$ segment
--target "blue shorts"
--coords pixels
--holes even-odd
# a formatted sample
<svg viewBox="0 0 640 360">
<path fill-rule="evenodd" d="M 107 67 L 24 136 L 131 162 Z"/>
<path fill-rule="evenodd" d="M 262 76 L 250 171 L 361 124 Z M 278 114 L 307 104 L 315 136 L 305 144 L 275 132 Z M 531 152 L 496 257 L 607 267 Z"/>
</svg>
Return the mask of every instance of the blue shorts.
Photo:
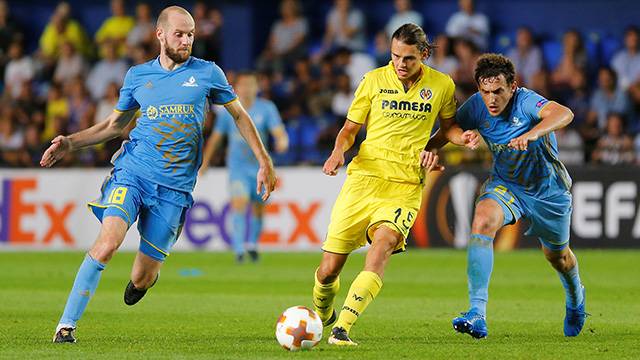
<svg viewBox="0 0 640 360">
<path fill-rule="evenodd" d="M 229 173 L 229 178 L 230 196 L 233 198 L 243 198 L 253 202 L 261 202 L 261 196 L 256 193 L 257 174 L 256 172 L 242 171 L 236 171 L 231 169 Z"/>
<path fill-rule="evenodd" d="M 162 262 L 169 254 L 171 249 L 179 237 L 185 218 L 186 212 L 193 203 L 190 193 L 175 190 L 145 180 L 123 169 L 114 169 L 103 183 L 101 190 L 101 197 L 87 205 L 101 222 L 103 218 L 109 216 L 116 216 L 122 218 L 129 227 L 138 219 L 138 230 L 141 236 L 139 250 L 154 259 Z"/>
<path fill-rule="evenodd" d="M 522 217 L 527 218 L 531 224 L 525 235 L 535 235 L 546 248 L 556 251 L 560 251 L 569 245 L 571 213 L 572 209 L 572 199 L 570 191 L 559 191 L 540 198 L 531 196 L 521 191 L 515 186 L 496 178 L 490 178 L 484 183 L 477 201 L 490 198 L 496 201 L 501 205 L 504 215 L 504 225 L 514 223 Z"/>
</svg>

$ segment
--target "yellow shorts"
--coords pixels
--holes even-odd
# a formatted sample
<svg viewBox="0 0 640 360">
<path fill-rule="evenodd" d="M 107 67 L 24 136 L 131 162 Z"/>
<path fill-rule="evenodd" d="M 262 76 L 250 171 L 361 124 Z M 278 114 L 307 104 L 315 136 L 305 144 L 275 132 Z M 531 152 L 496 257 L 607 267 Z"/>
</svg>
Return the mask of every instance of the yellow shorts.
<svg viewBox="0 0 640 360">
<path fill-rule="evenodd" d="M 397 183 L 374 177 L 351 174 L 347 178 L 334 205 L 326 239 L 322 247 L 324 251 L 341 254 L 348 254 L 370 242 L 376 229 L 380 226 L 386 226 L 402 234 L 405 241 L 401 242 L 393 253 L 405 250 L 406 240 L 421 205 L 422 184 Z"/>
</svg>

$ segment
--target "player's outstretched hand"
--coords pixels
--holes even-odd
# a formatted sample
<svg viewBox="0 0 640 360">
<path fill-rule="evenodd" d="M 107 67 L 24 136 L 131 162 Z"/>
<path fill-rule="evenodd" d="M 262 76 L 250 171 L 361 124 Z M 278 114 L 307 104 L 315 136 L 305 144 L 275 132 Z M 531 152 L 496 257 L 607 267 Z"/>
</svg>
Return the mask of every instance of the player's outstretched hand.
<svg viewBox="0 0 640 360">
<path fill-rule="evenodd" d="M 534 141 L 538 139 L 538 137 L 534 135 L 527 132 L 527 133 L 521 135 L 513 139 L 509 142 L 508 146 L 513 149 L 522 151 L 526 151 L 528 147 L 528 143 L 531 141 Z"/>
<path fill-rule="evenodd" d="M 430 151 L 423 150 L 420 154 L 420 164 L 427 172 L 436 171 L 443 171 L 445 166 L 438 164 L 439 156 L 434 153 Z"/>
<path fill-rule="evenodd" d="M 269 163 L 268 165 L 260 167 L 257 174 L 257 186 L 256 191 L 258 195 L 262 192 L 262 200 L 265 201 L 270 197 L 271 192 L 273 192 L 275 188 L 277 179 L 272 163 Z"/>
<path fill-rule="evenodd" d="M 344 154 L 340 152 L 333 151 L 330 156 L 325 162 L 323 168 L 323 173 L 330 176 L 334 176 L 338 174 L 338 169 L 343 165 L 345 160 L 344 158 Z"/>
<path fill-rule="evenodd" d="M 40 161 L 40 165 L 43 167 L 50 167 L 62 158 L 69 152 L 71 148 L 71 144 L 69 139 L 65 136 L 59 135 L 52 140 L 52 143 L 48 149 L 44 153 Z"/>
<path fill-rule="evenodd" d="M 471 149 L 475 149 L 477 148 L 479 144 L 480 138 L 477 132 L 471 130 L 467 130 L 462 133 L 462 138 L 464 142 L 464 146 Z"/>
</svg>

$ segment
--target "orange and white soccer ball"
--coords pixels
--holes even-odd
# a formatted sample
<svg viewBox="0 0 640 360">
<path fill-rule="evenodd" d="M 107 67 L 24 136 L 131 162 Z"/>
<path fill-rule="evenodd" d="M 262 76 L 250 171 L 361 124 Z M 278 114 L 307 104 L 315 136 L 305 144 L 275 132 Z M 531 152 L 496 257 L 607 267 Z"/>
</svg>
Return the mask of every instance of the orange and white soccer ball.
<svg viewBox="0 0 640 360">
<path fill-rule="evenodd" d="M 322 322 L 316 312 L 304 306 L 295 306 L 287 309 L 282 313 L 278 319 L 276 326 L 276 336 L 277 340 L 282 347 L 290 351 L 297 351 L 303 349 L 311 349 L 321 340 L 323 328 Z"/>
</svg>

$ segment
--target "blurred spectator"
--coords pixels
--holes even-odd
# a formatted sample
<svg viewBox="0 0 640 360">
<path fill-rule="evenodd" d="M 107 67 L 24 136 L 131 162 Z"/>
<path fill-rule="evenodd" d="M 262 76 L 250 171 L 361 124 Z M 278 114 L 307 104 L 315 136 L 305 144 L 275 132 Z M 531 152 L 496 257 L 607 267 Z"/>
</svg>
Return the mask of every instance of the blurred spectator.
<svg viewBox="0 0 640 360">
<path fill-rule="evenodd" d="M 560 161 L 566 165 L 583 165 L 585 156 L 584 153 L 584 142 L 578 131 L 571 127 L 562 127 L 554 131 L 556 137 L 558 148 Z"/>
<path fill-rule="evenodd" d="M 547 98 L 551 98 L 552 96 L 549 85 L 550 81 L 550 76 L 549 72 L 544 69 L 533 75 L 530 85 L 528 83 L 528 88 Z"/>
<path fill-rule="evenodd" d="M 60 54 L 57 62 L 53 77 L 54 81 L 63 84 L 79 76 L 85 76 L 87 69 L 87 65 L 84 58 L 79 54 L 75 50 L 72 43 L 68 42 L 63 42 Z"/>
<path fill-rule="evenodd" d="M 407 23 L 413 23 L 419 26 L 423 27 L 423 17 L 419 12 L 412 10 L 412 5 L 411 0 L 394 0 L 394 7 L 396 12 L 390 18 L 385 27 L 386 34 L 389 40 L 391 39 L 394 32 L 401 26 Z"/>
<path fill-rule="evenodd" d="M 378 67 L 383 66 L 388 64 L 390 60 L 390 42 L 387 36 L 384 31 L 380 31 L 376 33 L 374 40 L 374 55 L 377 68 Z"/>
<path fill-rule="evenodd" d="M 5 103 L 0 110 L 1 111 L 0 120 L 0 162 L 9 166 L 18 166 L 20 159 L 19 152 L 23 146 L 24 142 L 24 134 L 16 125 L 13 108 Z"/>
<path fill-rule="evenodd" d="M 94 123 L 98 123 L 104 121 L 113 111 L 116 107 L 119 96 L 119 85 L 114 82 L 107 84 L 104 95 L 98 102 L 96 107 L 94 119 Z"/>
<path fill-rule="evenodd" d="M 350 0 L 334 0 L 334 5 L 327 15 L 325 32 L 323 42 L 323 53 L 339 47 L 346 47 L 354 51 L 360 51 L 364 50 L 366 46 L 365 31 L 365 18 L 363 13 L 358 9 L 352 7 Z"/>
<path fill-rule="evenodd" d="M 452 77 L 456 85 L 456 98 L 460 104 L 477 90 L 477 84 L 475 83 L 474 74 L 476 61 L 479 56 L 479 53 L 474 43 L 466 39 L 456 39 L 454 45 L 454 52 L 459 62 L 457 68 L 453 74 Z"/>
<path fill-rule="evenodd" d="M 23 53 L 23 48 L 20 42 L 13 42 L 9 48 L 9 61 L 6 67 L 4 77 L 4 82 L 6 90 L 14 100 L 20 95 L 23 86 L 27 83 L 31 82 L 35 74 L 35 65 L 31 58 Z"/>
<path fill-rule="evenodd" d="M 193 56 L 207 60 L 214 61 L 220 61 L 221 56 L 222 38 L 221 32 L 223 23 L 222 13 L 216 8 L 209 9 L 205 1 L 198 1 L 194 4 L 193 11 L 193 16 L 196 23 L 196 35 L 193 42 L 192 51 Z"/>
<path fill-rule="evenodd" d="M 530 29 L 526 27 L 521 27 L 517 30 L 516 39 L 516 47 L 511 49 L 507 55 L 515 65 L 516 73 L 520 79 L 518 79 L 522 86 L 528 86 L 531 84 L 533 76 L 541 70 L 543 65 L 543 60 L 542 53 L 539 47 L 535 45 L 533 35 Z"/>
<path fill-rule="evenodd" d="M 86 88 L 82 77 L 77 77 L 68 83 L 67 90 L 69 106 L 69 120 L 67 128 L 67 132 L 72 133 L 82 130 L 88 127 L 87 124 L 93 123 L 93 115 L 95 110 L 94 105 Z"/>
<path fill-rule="evenodd" d="M 334 57 L 334 64 L 335 70 L 339 73 L 345 72 L 350 79 L 352 88 L 356 89 L 363 77 L 368 71 L 373 70 L 376 66 L 374 59 L 368 54 L 360 52 L 353 52 L 348 48 L 344 47 L 336 50 Z"/>
<path fill-rule="evenodd" d="M 640 165 L 640 133 L 636 135 L 634 142 L 635 156 L 635 160 L 637 165 Z"/>
<path fill-rule="evenodd" d="M 572 29 L 566 32 L 563 36 L 562 47 L 563 45 L 562 55 L 559 63 L 553 71 L 551 75 L 551 82 L 553 86 L 558 87 L 566 88 L 570 87 L 571 80 L 575 77 L 578 72 L 587 72 L 587 56 L 581 35 L 577 30 Z"/>
<path fill-rule="evenodd" d="M 0 74 L 4 74 L 4 68 L 8 60 L 9 45 L 15 42 L 21 42 L 23 39 L 23 35 L 18 25 L 10 15 L 9 8 L 5 0 L 0 0 Z"/>
<path fill-rule="evenodd" d="M 478 49 L 483 50 L 487 50 L 489 36 L 490 32 L 489 21 L 486 15 L 475 12 L 473 0 L 458 0 L 460 10 L 452 15 L 449 19 L 446 25 L 446 32 L 450 37 L 467 39 L 473 42 Z"/>
<path fill-rule="evenodd" d="M 38 125 L 34 124 L 30 124 L 25 128 L 23 150 L 20 156 L 20 165 L 26 167 L 37 167 L 42 156 L 48 145 L 40 141 L 40 129 Z"/>
<path fill-rule="evenodd" d="M 146 46 L 139 45 L 131 48 L 128 55 L 133 65 L 138 65 L 150 61 L 153 57 L 148 50 Z"/>
<path fill-rule="evenodd" d="M 640 81 L 640 47 L 639 31 L 637 27 L 631 25 L 625 32 L 624 41 L 625 49 L 621 50 L 615 54 L 611 62 L 611 66 L 616 72 L 618 79 L 618 84 L 621 88 L 626 89 L 633 83 Z"/>
<path fill-rule="evenodd" d="M 48 93 L 45 111 L 44 130 L 41 135 L 41 140 L 44 142 L 49 142 L 57 134 L 64 133 L 69 113 L 69 105 L 68 100 L 64 97 L 60 86 L 54 83 L 51 86 Z"/>
<path fill-rule="evenodd" d="M 58 56 L 63 43 L 70 42 L 79 53 L 86 57 L 91 56 L 91 47 L 87 38 L 84 30 L 80 24 L 75 20 L 71 18 L 71 10 L 70 5 L 66 2 L 61 2 L 56 7 L 49 22 L 46 26 L 39 40 L 40 50 L 43 56 L 49 61 L 54 61 Z"/>
<path fill-rule="evenodd" d="M 351 82 L 349 76 L 343 73 L 336 76 L 336 88 L 332 100 L 331 109 L 334 116 L 342 121 L 346 116 L 350 106 L 354 98 L 354 92 L 351 86 Z"/>
<path fill-rule="evenodd" d="M 122 85 L 124 77 L 128 69 L 128 67 L 125 61 L 117 57 L 115 43 L 107 42 L 102 45 L 104 55 L 104 59 L 96 63 L 88 75 L 86 83 L 93 99 L 97 100 L 103 97 L 106 88 L 109 83 L 113 82 L 120 86 Z"/>
<path fill-rule="evenodd" d="M 634 151 L 632 138 L 628 135 L 624 133 L 624 119 L 621 114 L 615 113 L 611 113 L 607 116 L 606 133 L 599 140 L 592 157 L 593 161 L 609 165 L 616 165 L 629 164 L 634 162 Z"/>
<path fill-rule="evenodd" d="M 267 70 L 279 72 L 284 72 L 289 70 L 294 61 L 300 58 L 306 54 L 306 40 L 309 32 L 307 19 L 301 15 L 300 8 L 300 4 L 295 0 L 282 0 L 280 7 L 281 19 L 277 20 L 272 26 L 268 43 L 260 57 L 258 64 L 259 70 Z"/>
<path fill-rule="evenodd" d="M 583 72 L 579 72 L 570 84 L 572 89 L 571 94 L 564 104 L 571 109 L 574 114 L 574 118 L 571 126 L 575 128 L 584 123 L 588 115 L 590 108 L 586 76 Z"/>
<path fill-rule="evenodd" d="M 592 95 L 590 103 L 590 111 L 587 118 L 596 118 L 598 126 L 601 130 L 605 128 L 607 121 L 607 115 L 611 112 L 616 112 L 622 114 L 625 118 L 629 118 L 631 108 L 629 99 L 625 91 L 617 87 L 617 78 L 615 72 L 610 68 L 602 67 L 598 73 L 598 87 Z"/>
<path fill-rule="evenodd" d="M 435 48 L 427 59 L 426 64 L 431 67 L 439 71 L 450 75 L 454 74 L 459 65 L 456 57 L 451 54 L 451 43 L 447 35 L 443 33 L 438 35 L 435 39 Z"/>
<path fill-rule="evenodd" d="M 111 0 L 110 4 L 111 8 L 112 16 L 106 19 L 105 20 L 95 34 L 96 43 L 100 46 L 100 56 L 105 58 L 106 54 L 104 52 L 105 49 L 102 45 L 107 42 L 114 43 L 116 46 L 117 51 L 116 52 L 117 56 L 122 57 L 126 56 L 126 40 L 130 31 L 135 27 L 136 23 L 134 18 L 126 14 L 124 2 L 123 0 Z"/>
<path fill-rule="evenodd" d="M 137 4 L 135 12 L 135 24 L 126 37 L 126 43 L 129 49 L 139 46 L 152 46 L 156 42 L 155 33 L 156 28 L 155 19 L 153 18 L 151 6 L 147 3 L 143 2 Z"/>
</svg>

